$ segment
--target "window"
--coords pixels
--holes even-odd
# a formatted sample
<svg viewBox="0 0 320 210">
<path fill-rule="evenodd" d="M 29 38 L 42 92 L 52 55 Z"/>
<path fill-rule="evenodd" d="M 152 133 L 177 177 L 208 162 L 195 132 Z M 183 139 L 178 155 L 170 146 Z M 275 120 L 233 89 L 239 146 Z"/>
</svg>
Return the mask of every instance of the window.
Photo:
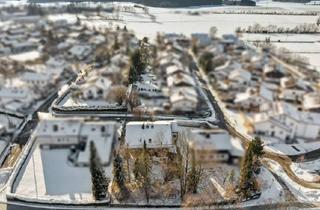
<svg viewBox="0 0 320 210">
<path fill-rule="evenodd" d="M 149 139 L 149 143 L 153 142 L 152 141 L 152 139 Z"/>
<path fill-rule="evenodd" d="M 53 131 L 56 132 L 58 131 L 58 125 L 53 125 Z"/>
<path fill-rule="evenodd" d="M 101 128 L 101 132 L 105 132 L 105 126 L 102 126 Z"/>
<path fill-rule="evenodd" d="M 98 95 L 103 95 L 103 90 L 101 89 L 100 88 L 97 92 Z"/>
</svg>

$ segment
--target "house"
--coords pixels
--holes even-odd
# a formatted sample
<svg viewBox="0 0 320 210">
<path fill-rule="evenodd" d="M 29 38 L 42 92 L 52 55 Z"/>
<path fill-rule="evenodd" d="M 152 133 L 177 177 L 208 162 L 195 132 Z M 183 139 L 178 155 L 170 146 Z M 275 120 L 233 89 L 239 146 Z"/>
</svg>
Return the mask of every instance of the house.
<svg viewBox="0 0 320 210">
<path fill-rule="evenodd" d="M 172 75 L 175 74 L 188 74 L 188 73 L 185 68 L 181 65 L 171 65 L 166 68 L 166 73 L 167 77 Z"/>
<path fill-rule="evenodd" d="M 190 86 L 195 86 L 195 82 L 193 78 L 189 75 L 184 73 L 175 73 L 177 74 L 169 75 L 167 78 L 167 86 L 170 87 L 175 87 L 179 86 L 181 87 Z"/>
<path fill-rule="evenodd" d="M 228 46 L 231 45 L 237 44 L 239 41 L 238 37 L 233 34 L 226 34 L 222 35 L 222 37 L 223 38 L 221 42 L 223 44 Z"/>
<path fill-rule="evenodd" d="M 281 88 L 293 88 L 296 84 L 296 80 L 292 77 L 282 77 L 280 80 L 280 84 Z"/>
<path fill-rule="evenodd" d="M 68 52 L 69 57 L 78 59 L 79 60 L 84 60 L 92 51 L 91 47 L 87 45 L 75 45 L 69 49 Z"/>
<path fill-rule="evenodd" d="M 178 112 L 182 113 L 187 112 L 196 112 L 198 104 L 198 97 L 197 93 L 194 88 L 190 87 L 178 87 L 180 88 L 175 88 L 171 90 L 170 99 L 171 108 L 172 112 Z"/>
<path fill-rule="evenodd" d="M 133 86 L 138 92 L 140 96 L 148 98 L 160 97 L 163 96 L 162 92 L 159 86 L 151 82 L 137 82 L 133 84 Z"/>
<path fill-rule="evenodd" d="M 217 162 L 222 162 L 231 164 L 239 162 L 239 160 L 243 154 L 243 148 L 239 147 L 239 145 L 236 145 L 235 139 L 232 139 L 229 133 L 225 130 L 217 128 L 210 129 L 190 129 L 190 134 L 185 138 L 178 138 L 182 141 L 186 141 L 188 148 L 191 149 L 194 155 L 195 161 L 203 167 L 208 168 L 214 167 Z"/>
<path fill-rule="evenodd" d="M 21 79 L 21 80 L 25 82 L 29 85 L 31 86 L 35 86 L 39 88 L 42 88 L 46 86 L 52 82 L 53 82 L 55 81 L 52 81 L 52 77 L 48 74 L 44 73 L 30 72 L 26 72 L 22 74 Z"/>
<path fill-rule="evenodd" d="M 238 85 L 249 85 L 251 80 L 251 73 L 248 71 L 241 69 L 236 69 L 232 71 L 231 72 L 228 77 L 229 81 Z"/>
<path fill-rule="evenodd" d="M 272 66 L 268 64 L 265 64 L 263 68 L 263 73 L 266 80 L 271 80 L 275 82 L 280 82 L 280 79 L 284 77 L 286 77 L 287 74 L 283 66 L 279 64 L 275 66 Z"/>
<path fill-rule="evenodd" d="M 253 111 L 262 111 L 269 108 L 274 99 L 272 91 L 271 91 L 263 85 L 259 86 L 261 87 L 255 89 L 253 88 L 248 88 L 245 93 L 240 93 L 236 94 L 236 98 L 235 98 L 234 102 L 236 106 L 242 109 Z"/>
<path fill-rule="evenodd" d="M 264 113 L 265 117 L 259 117 L 253 120 L 253 125 L 258 125 L 260 120 L 267 121 L 265 124 L 255 128 L 256 133 L 259 133 L 261 131 L 269 135 L 273 135 L 283 140 L 287 140 L 299 138 L 304 139 L 308 141 L 314 141 L 320 138 L 320 113 L 315 113 L 299 111 L 296 107 L 290 104 L 283 102 L 276 102 L 278 103 L 273 103 L 273 105 L 268 112 Z M 277 127 L 278 131 L 274 130 L 275 126 L 275 122 L 279 124 Z M 280 126 L 282 126 L 282 131 L 281 133 Z M 266 126 L 267 122 L 270 126 Z M 274 127 L 271 127 L 272 123 Z M 287 132 L 284 131 L 287 130 Z"/>
<path fill-rule="evenodd" d="M 106 97 L 110 91 L 110 89 L 112 85 L 112 83 L 109 78 L 100 76 L 99 75 L 95 75 L 77 85 L 76 88 L 77 89 L 81 92 L 81 98 L 85 99 L 86 100 L 98 100 L 106 98 Z"/>
<path fill-rule="evenodd" d="M 20 88 L 11 88 L 1 87 L 0 90 L 0 104 L 5 104 L 12 101 L 19 101 L 24 103 L 25 104 L 26 104 L 32 100 L 32 95 L 28 90 Z"/>
<path fill-rule="evenodd" d="M 155 122 L 147 121 L 134 121 L 126 123 L 125 134 L 125 145 L 130 149 L 142 149 L 146 143 L 147 148 L 154 149 L 169 148 L 174 148 L 177 137 L 177 125 L 175 121 L 153 121 Z"/>
<path fill-rule="evenodd" d="M 38 47 L 39 46 L 35 43 L 27 41 L 24 42 L 14 43 L 11 44 L 10 49 L 11 47 L 11 52 L 15 54 L 16 54 L 29 51 L 36 50 Z"/>
<path fill-rule="evenodd" d="M 34 134 L 36 141 L 42 149 L 71 148 L 69 159 L 75 166 L 89 166 L 90 156 L 90 142 L 94 143 L 103 166 L 110 164 L 111 153 L 114 141 L 117 137 L 116 130 L 116 125 L 114 122 L 102 121 L 97 122 L 95 121 L 86 121 L 80 118 L 65 118 L 61 119 L 53 117 L 49 114 L 45 113 L 39 113 L 40 121 L 36 129 Z"/>
<path fill-rule="evenodd" d="M 318 92 L 312 92 L 305 94 L 303 97 L 302 103 L 303 107 L 303 110 L 313 112 L 320 112 L 320 93 Z"/>
<path fill-rule="evenodd" d="M 198 46 L 203 47 L 205 47 L 211 44 L 212 41 L 211 38 L 210 38 L 208 33 L 192 33 L 191 36 L 191 38 L 197 41 Z"/>
<path fill-rule="evenodd" d="M 281 99 L 288 102 L 301 102 L 303 98 L 303 96 L 307 93 L 303 90 L 297 89 L 282 89 L 279 95 L 279 99 Z"/>
<path fill-rule="evenodd" d="M 262 136 L 269 136 L 275 138 L 277 138 L 281 140 L 286 141 L 286 143 L 290 143 L 290 142 L 294 137 L 294 128 L 287 125 L 278 120 L 277 118 L 268 116 L 266 113 L 258 113 L 253 116 L 253 118 L 254 134 Z"/>
</svg>

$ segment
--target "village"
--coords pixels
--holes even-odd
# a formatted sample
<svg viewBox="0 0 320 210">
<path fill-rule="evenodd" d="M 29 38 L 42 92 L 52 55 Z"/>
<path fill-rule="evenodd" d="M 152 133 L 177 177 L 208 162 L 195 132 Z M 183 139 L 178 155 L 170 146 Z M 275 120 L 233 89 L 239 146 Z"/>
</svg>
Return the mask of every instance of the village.
<svg viewBox="0 0 320 210">
<path fill-rule="evenodd" d="M 319 196 L 319 175 L 317 166 L 320 135 L 320 110 L 319 71 L 302 74 L 282 59 L 275 55 L 267 40 L 262 47 L 243 41 L 240 33 L 217 35 L 217 27 L 208 28 L 208 33 L 193 33 L 189 36 L 176 33 L 159 33 L 153 37 L 138 38 L 133 30 L 125 26 L 91 27 L 77 15 L 71 21 L 67 18 L 52 18 L 62 9 L 44 10 L 35 5 L 31 4 L 23 7 L 4 7 L 0 14 L 0 165 L 0 186 L 6 202 L 15 204 L 79 208 L 86 207 L 167 208 L 196 207 L 209 209 L 216 206 L 233 209 L 260 206 L 272 207 L 296 205 L 300 207 L 309 206 L 318 201 L 312 192 Z M 91 8 L 85 13 L 88 19 L 93 18 L 106 8 Z M 146 7 L 134 5 L 134 7 L 126 6 L 118 10 L 140 10 L 149 15 Z M 13 18 L 8 19 L 9 12 Z"/>
</svg>

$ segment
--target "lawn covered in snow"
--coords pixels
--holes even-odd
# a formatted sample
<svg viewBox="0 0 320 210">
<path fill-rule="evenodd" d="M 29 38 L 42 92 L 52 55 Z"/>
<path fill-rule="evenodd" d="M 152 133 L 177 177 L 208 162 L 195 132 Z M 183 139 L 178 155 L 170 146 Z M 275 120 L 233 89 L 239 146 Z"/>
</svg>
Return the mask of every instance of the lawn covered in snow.
<svg viewBox="0 0 320 210">
<path fill-rule="evenodd" d="M 30 152 L 28 157 L 17 177 L 13 187 L 13 192 L 18 198 L 35 199 L 39 201 L 48 201 L 60 203 L 82 203 L 93 202 L 91 187 L 91 175 L 88 167 L 74 167 L 71 163 L 67 161 L 69 150 L 67 149 L 41 149 L 36 143 Z M 111 177 L 111 170 L 112 166 L 105 169 L 106 173 L 106 176 Z"/>
</svg>

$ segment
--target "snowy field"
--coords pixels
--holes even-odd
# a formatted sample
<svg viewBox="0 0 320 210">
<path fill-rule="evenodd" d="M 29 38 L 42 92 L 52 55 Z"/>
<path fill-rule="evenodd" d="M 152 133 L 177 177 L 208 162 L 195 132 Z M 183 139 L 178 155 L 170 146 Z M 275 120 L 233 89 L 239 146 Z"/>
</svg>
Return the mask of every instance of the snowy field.
<svg viewBox="0 0 320 210">
<path fill-rule="evenodd" d="M 256 9 L 260 10 L 291 11 L 299 12 L 304 11 L 313 11 L 320 12 L 320 7 L 293 3 L 286 3 L 266 1 L 259 1 L 257 7 L 221 6 L 208 6 L 174 9 L 170 8 L 157 8 L 149 7 L 149 14 L 154 15 L 154 19 L 143 11 L 135 8 L 135 12 L 128 12 L 120 11 L 118 21 L 114 21 L 106 20 L 106 18 L 96 17 L 89 19 L 83 18 L 83 22 L 90 27 L 102 28 L 126 25 L 130 29 L 134 30 L 136 34 L 139 38 L 146 36 L 153 39 L 158 32 L 171 33 L 180 33 L 188 35 L 192 33 L 207 33 L 212 25 L 218 27 L 218 35 L 234 33 L 236 28 L 240 26 L 244 28 L 258 23 L 263 26 L 272 25 L 287 27 L 294 27 L 306 23 L 316 23 L 318 16 L 295 15 L 297 16 L 287 15 L 268 15 L 246 14 L 214 14 L 214 12 L 233 10 L 252 10 Z M 260 34 L 243 34 L 243 40 L 263 40 L 267 37 L 277 41 L 312 41 L 316 43 L 274 43 L 280 47 L 285 47 L 294 52 L 298 52 L 307 57 L 313 66 L 320 69 L 320 59 L 318 59 L 320 48 L 319 42 L 320 40 L 319 35 L 300 35 L 274 34 L 270 35 Z M 58 16 L 51 16 L 52 19 L 66 18 L 73 21 L 77 19 L 72 15 L 60 15 Z M 102 16 L 110 16 L 110 13 L 102 13 Z M 119 3 L 119 5 L 129 5 L 131 4 Z M 316 54 L 308 53 L 309 52 L 317 52 Z"/>
<path fill-rule="evenodd" d="M 21 198 L 33 199 L 63 203 L 80 203 L 93 202 L 91 187 L 91 175 L 88 167 L 74 167 L 71 163 L 67 162 L 69 151 L 68 149 L 54 149 L 50 150 L 42 149 L 37 145 L 34 146 L 21 170 L 18 175 L 13 187 L 13 193 L 17 196 Z M 112 177 L 111 166 L 105 169 L 107 177 Z"/>
</svg>

